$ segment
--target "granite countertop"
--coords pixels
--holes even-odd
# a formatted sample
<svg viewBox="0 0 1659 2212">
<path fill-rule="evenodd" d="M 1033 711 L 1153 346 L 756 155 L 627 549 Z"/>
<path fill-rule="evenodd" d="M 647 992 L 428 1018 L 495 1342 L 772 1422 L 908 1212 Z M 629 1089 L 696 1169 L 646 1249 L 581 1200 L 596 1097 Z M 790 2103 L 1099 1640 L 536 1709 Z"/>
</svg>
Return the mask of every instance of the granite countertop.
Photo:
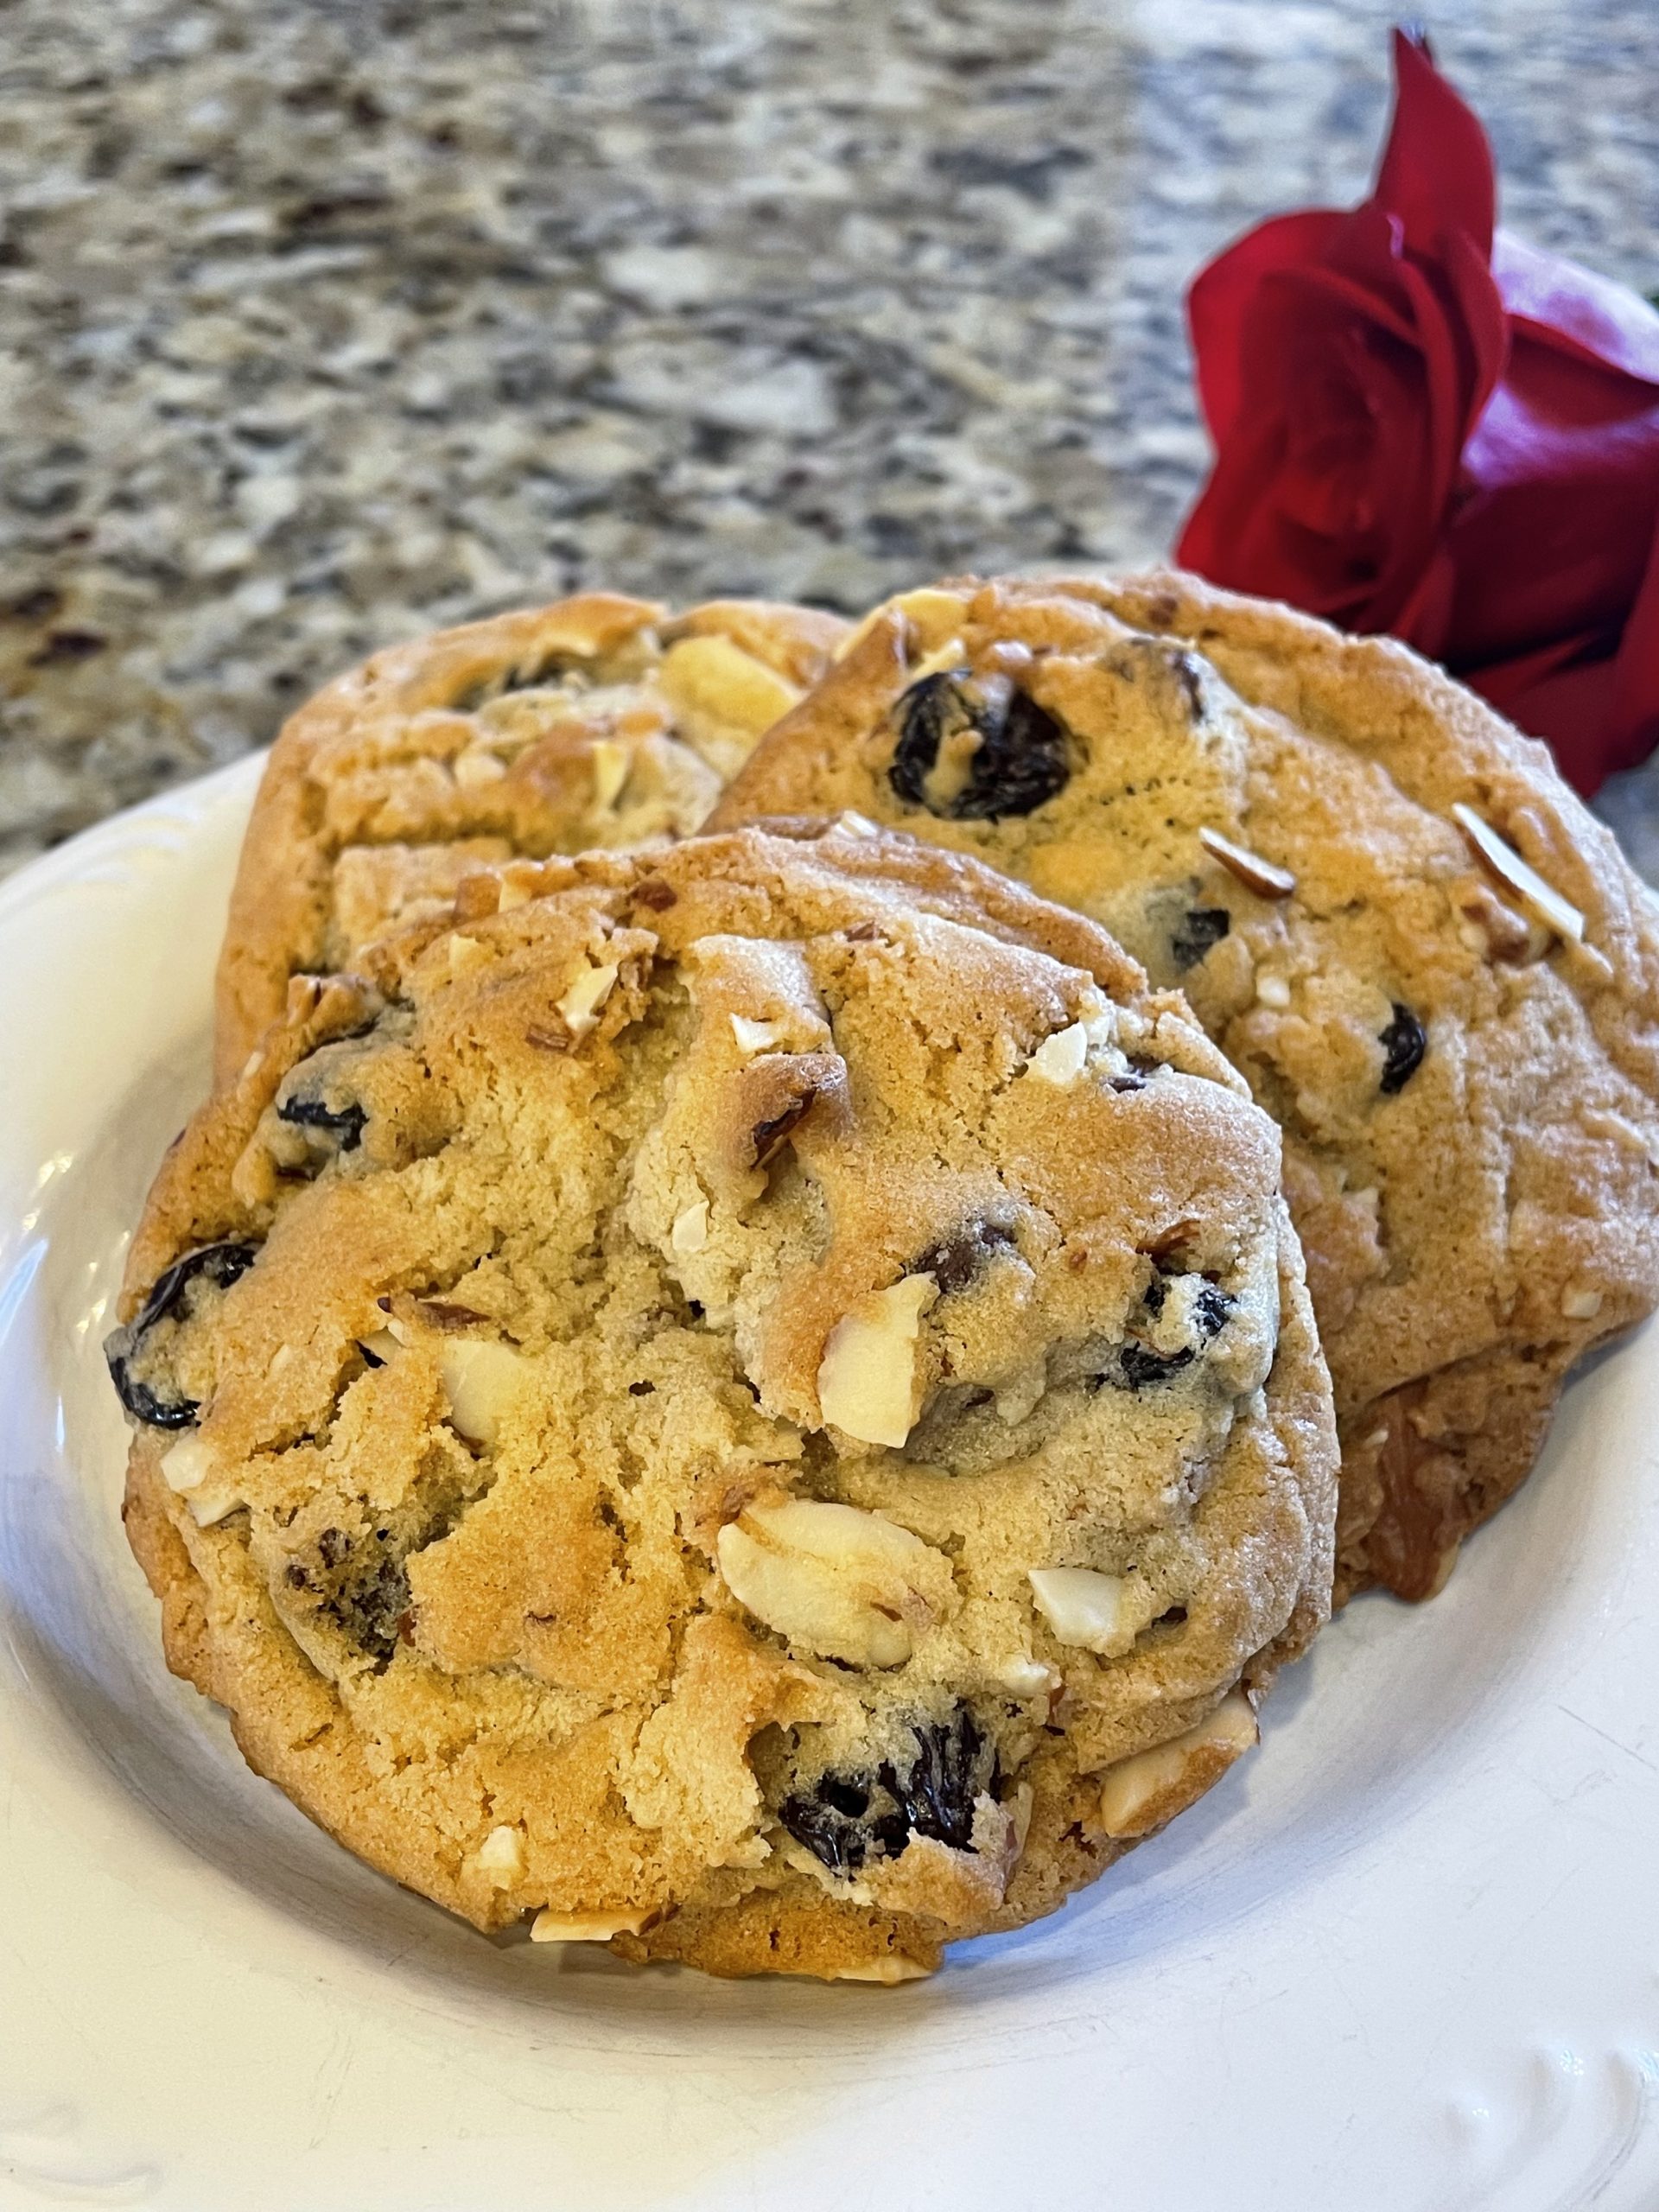
<svg viewBox="0 0 1659 2212">
<path fill-rule="evenodd" d="M 461 7 L 449 0 L 0 1 L 0 867 L 12 865 L 109 811 L 268 741 L 294 702 L 379 641 L 600 582 L 672 598 L 752 590 L 854 607 L 950 568 L 1135 561 L 1165 550 L 1204 466 L 1180 315 L 1182 283 L 1227 237 L 1269 211 L 1363 191 L 1386 111 L 1388 9 L 1351 0 L 553 0 Z M 1442 63 L 1478 103 L 1496 139 L 1511 225 L 1650 291 L 1659 216 L 1651 0 L 1448 0 L 1429 19 Z"/>
</svg>

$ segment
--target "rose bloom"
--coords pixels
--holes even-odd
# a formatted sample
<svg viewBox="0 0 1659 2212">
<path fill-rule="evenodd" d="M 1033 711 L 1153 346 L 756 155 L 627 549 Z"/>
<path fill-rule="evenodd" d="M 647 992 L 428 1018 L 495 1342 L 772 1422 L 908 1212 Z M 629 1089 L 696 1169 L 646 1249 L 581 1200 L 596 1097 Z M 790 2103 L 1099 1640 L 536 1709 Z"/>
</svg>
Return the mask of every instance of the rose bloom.
<svg viewBox="0 0 1659 2212">
<path fill-rule="evenodd" d="M 1549 741 L 1567 776 L 1585 793 L 1659 744 L 1659 315 L 1628 290 L 1494 230 L 1495 180 L 1491 150 L 1478 121 L 1436 71 L 1425 45 L 1395 33 L 1395 112 L 1372 195 L 1353 211 L 1307 210 L 1262 225 L 1223 253 L 1192 283 L 1188 302 L 1201 403 L 1217 451 L 1214 469 L 1179 539 L 1177 558 L 1218 583 L 1294 604 L 1352 631 L 1392 632 L 1446 664 L 1523 728 Z"/>
</svg>

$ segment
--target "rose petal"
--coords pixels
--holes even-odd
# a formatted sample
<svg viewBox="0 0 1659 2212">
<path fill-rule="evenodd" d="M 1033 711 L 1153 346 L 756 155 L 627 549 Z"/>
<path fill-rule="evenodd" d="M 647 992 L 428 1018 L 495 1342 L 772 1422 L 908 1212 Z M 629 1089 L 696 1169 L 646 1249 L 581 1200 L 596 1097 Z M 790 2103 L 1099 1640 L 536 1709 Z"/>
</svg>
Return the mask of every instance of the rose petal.
<svg viewBox="0 0 1659 2212">
<path fill-rule="evenodd" d="M 1592 796 L 1608 773 L 1643 756 L 1615 741 L 1611 712 L 1616 682 L 1615 661 L 1601 640 L 1575 639 L 1484 668 L 1460 671 L 1465 681 L 1521 728 L 1548 743 L 1567 780 L 1585 797 Z"/>
<path fill-rule="evenodd" d="M 1491 255 L 1495 218 L 1496 183 L 1491 146 L 1477 117 L 1436 69 L 1427 47 L 1396 28 L 1392 37 L 1396 88 L 1395 111 L 1371 198 L 1375 204 L 1401 219 L 1408 250 L 1427 257 L 1436 255 L 1443 233 L 1461 228 L 1484 259 Z"/>
<path fill-rule="evenodd" d="M 1236 241 L 1202 270 L 1187 289 L 1187 316 L 1196 363 L 1200 404 L 1211 435 L 1218 446 L 1233 432 L 1243 397 L 1243 342 L 1246 311 L 1263 277 L 1275 270 L 1301 268 L 1316 257 L 1319 246 L 1348 219 L 1342 212 L 1312 210 L 1265 222 Z"/>
<path fill-rule="evenodd" d="M 1616 692 L 1612 706 L 1613 740 L 1622 756 L 1620 765 L 1630 765 L 1647 755 L 1659 740 L 1659 518 L 1656 514 L 1655 533 L 1643 576 L 1624 629 L 1618 664 Z"/>
<path fill-rule="evenodd" d="M 1659 385 L 1659 315 L 1632 290 L 1500 231 L 1494 243 L 1491 265 L 1507 313 L 1532 325 L 1537 340 L 1572 351 Z"/>
<path fill-rule="evenodd" d="M 1460 579 L 1446 650 L 1455 662 L 1479 664 L 1618 625 L 1624 619 L 1646 568 L 1659 505 L 1659 391 L 1621 370 L 1537 343 L 1529 325 L 1517 325 L 1510 367 L 1465 454 L 1466 486 L 1448 542 Z"/>
</svg>

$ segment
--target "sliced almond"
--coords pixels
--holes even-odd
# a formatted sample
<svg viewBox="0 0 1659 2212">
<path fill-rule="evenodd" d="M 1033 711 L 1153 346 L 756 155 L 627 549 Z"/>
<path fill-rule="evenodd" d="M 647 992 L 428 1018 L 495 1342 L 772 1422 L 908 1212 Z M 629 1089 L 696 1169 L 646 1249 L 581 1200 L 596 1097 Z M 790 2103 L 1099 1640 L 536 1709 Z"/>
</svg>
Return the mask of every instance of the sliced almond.
<svg viewBox="0 0 1659 2212">
<path fill-rule="evenodd" d="M 709 1208 L 709 1200 L 705 1198 L 697 1200 L 682 1211 L 675 1218 L 671 1231 L 671 1243 L 674 1253 L 683 1256 L 691 1255 L 703 1249 L 708 1241 Z"/>
<path fill-rule="evenodd" d="M 785 1026 L 781 1022 L 755 1020 L 734 1013 L 730 1015 L 732 1030 L 739 1048 L 745 1055 L 751 1058 L 776 1047 L 785 1033 Z"/>
<path fill-rule="evenodd" d="M 226 1481 L 204 1482 L 201 1486 L 189 1494 L 187 1501 L 192 1516 L 198 1526 L 204 1528 L 215 1526 L 246 1503 L 246 1500 L 238 1491 Z"/>
<path fill-rule="evenodd" d="M 719 1532 L 715 1547 L 721 1575 L 732 1593 L 753 1616 L 798 1647 L 821 1657 L 882 1668 L 901 1664 L 912 1656 L 916 1637 L 942 1615 L 955 1597 L 954 1578 L 949 1560 L 908 1529 L 877 1514 L 834 1502 L 790 1500 L 773 1505 L 752 1507 Z"/>
<path fill-rule="evenodd" d="M 1515 893 L 1532 913 L 1562 938 L 1576 944 L 1584 941 L 1585 920 L 1581 912 L 1550 886 L 1500 834 L 1465 804 L 1458 803 L 1452 809 L 1452 817 L 1478 858 Z"/>
<path fill-rule="evenodd" d="M 186 1498 L 194 1519 L 201 1527 L 213 1527 L 246 1502 L 221 1471 L 217 1457 L 199 1433 L 193 1432 L 180 1439 L 162 1458 L 161 1471 L 170 1489 Z"/>
<path fill-rule="evenodd" d="M 594 810 L 603 812 L 612 809 L 626 785 L 632 763 L 628 748 L 613 740 L 601 739 L 592 743 L 591 756 L 594 785 Z"/>
<path fill-rule="evenodd" d="M 1009 1695 L 1022 1699 L 1047 1695 L 1060 1685 L 1061 1678 L 1054 1669 L 1039 1661 L 1020 1655 L 1002 1661 L 992 1669 L 996 1684 Z"/>
<path fill-rule="evenodd" d="M 890 1986 L 920 1979 L 930 1978 L 933 1970 L 912 1959 L 893 1955 L 859 1964 L 836 1967 L 831 1978 L 836 1980 L 875 1984 Z"/>
<path fill-rule="evenodd" d="M 1270 899 L 1281 899 L 1294 894 L 1297 879 L 1289 872 L 1240 845 L 1206 825 L 1198 830 L 1199 842 L 1206 851 L 1257 895 Z"/>
<path fill-rule="evenodd" d="M 1560 1301 L 1561 1313 L 1565 1318 L 1574 1319 L 1587 1319 L 1594 1318 L 1600 1312 L 1604 1294 L 1599 1290 L 1584 1287 L 1573 1287 L 1563 1292 Z"/>
<path fill-rule="evenodd" d="M 477 1867 L 495 1887 L 505 1888 L 522 1879 L 527 1869 L 527 1856 L 523 1832 L 514 1825 L 502 1824 L 492 1828 L 474 1855 Z"/>
<path fill-rule="evenodd" d="M 1103 1777 L 1100 1803 L 1100 1821 L 1109 1836 L 1126 1838 L 1146 1834 L 1193 1802 L 1230 1764 L 1260 1739 L 1255 1713 L 1244 1691 L 1235 1688 L 1205 1720 L 1171 1740 L 1117 1763 Z"/>
<path fill-rule="evenodd" d="M 1047 1037 L 1028 1061 L 1025 1073 L 1057 1088 L 1066 1088 L 1075 1082 L 1085 1065 L 1090 1041 L 1086 1025 L 1077 1021 Z"/>
<path fill-rule="evenodd" d="M 534 1375 L 533 1363 L 518 1348 L 496 1339 L 458 1336 L 445 1342 L 440 1353 L 440 1374 L 449 1401 L 451 1425 L 466 1439 L 487 1446 L 494 1446 L 506 1410 Z"/>
<path fill-rule="evenodd" d="M 683 639 L 670 646 L 657 673 L 658 684 L 687 724 L 694 745 L 703 735 L 707 723 L 740 731 L 751 740 L 756 739 L 798 703 L 802 695 L 798 689 L 727 637 L 703 634 Z"/>
<path fill-rule="evenodd" d="M 938 1287 L 930 1274 L 907 1277 L 860 1300 L 830 1332 L 817 1376 L 817 1393 L 823 1419 L 860 1441 L 898 1448 L 905 1443 L 919 1410 L 914 1352 L 922 1314 L 938 1299 Z"/>
<path fill-rule="evenodd" d="M 531 1941 L 539 1943 L 573 1942 L 604 1942 L 620 1933 L 639 1934 L 652 1916 L 648 1910 L 569 1914 L 546 1908 L 538 1912 L 531 1928 Z"/>
<path fill-rule="evenodd" d="M 599 1013 L 615 983 L 620 965 L 614 963 L 604 965 L 587 964 L 557 1003 L 558 1010 L 575 1039 L 583 1037 L 596 1026 Z"/>
<path fill-rule="evenodd" d="M 457 931 L 448 939 L 447 956 L 448 971 L 452 979 L 460 979 L 490 963 L 493 957 L 489 947 L 474 938 Z"/>
<path fill-rule="evenodd" d="M 964 600 L 958 594 L 933 588 L 921 588 L 900 595 L 869 611 L 838 644 L 832 657 L 836 662 L 846 658 L 879 623 L 906 617 L 923 652 L 928 638 L 948 635 L 960 627 L 967 610 Z"/>
<path fill-rule="evenodd" d="M 200 1433 L 193 1431 L 176 1442 L 161 1457 L 160 1466 L 164 1480 L 175 1494 L 187 1495 L 196 1491 L 214 1473 L 217 1464 L 215 1455 Z"/>
<path fill-rule="evenodd" d="M 966 655 L 961 638 L 956 636 L 910 664 L 906 681 L 908 686 L 912 686 L 932 675 L 953 672 L 966 667 Z"/>
<path fill-rule="evenodd" d="M 1105 1655 L 1126 1649 L 1145 1622 L 1132 1598 L 1129 1586 L 1122 1577 L 1082 1567 L 1052 1567 L 1028 1571 L 1028 1579 L 1039 1611 L 1060 1643 Z"/>
<path fill-rule="evenodd" d="M 866 840 L 880 836 L 879 825 L 867 817 L 855 810 L 849 809 L 842 811 L 836 820 L 836 827 L 845 834 Z"/>
</svg>

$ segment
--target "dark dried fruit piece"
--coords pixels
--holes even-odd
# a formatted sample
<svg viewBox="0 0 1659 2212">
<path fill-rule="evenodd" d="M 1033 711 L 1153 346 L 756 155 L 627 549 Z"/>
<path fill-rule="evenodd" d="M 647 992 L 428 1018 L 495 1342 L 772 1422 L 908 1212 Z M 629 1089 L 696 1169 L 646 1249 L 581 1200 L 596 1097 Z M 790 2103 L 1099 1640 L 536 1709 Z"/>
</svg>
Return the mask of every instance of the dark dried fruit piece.
<svg viewBox="0 0 1659 2212">
<path fill-rule="evenodd" d="M 740 1162 L 746 1169 L 767 1167 L 804 1119 L 823 1100 L 845 1092 L 845 1065 L 831 1052 L 766 1053 L 747 1064 L 736 1078 L 733 1112 L 747 1138 L 740 1148 Z"/>
<path fill-rule="evenodd" d="M 200 1402 L 180 1395 L 165 1395 L 132 1371 L 145 1353 L 145 1341 L 162 1322 L 175 1319 L 194 1286 L 202 1282 L 221 1290 L 227 1288 L 252 1264 L 258 1249 L 251 1243 L 226 1241 L 198 1248 L 174 1262 L 154 1283 L 141 1311 L 131 1322 L 109 1334 L 104 1347 L 111 1379 L 124 1408 L 134 1418 L 150 1426 L 173 1429 L 191 1425 L 200 1410 Z"/>
<path fill-rule="evenodd" d="M 1191 1364 L 1201 1346 L 1219 1333 L 1231 1316 L 1235 1300 L 1217 1287 L 1206 1281 L 1193 1296 L 1190 1320 L 1199 1342 L 1163 1351 L 1131 1336 L 1119 1352 L 1115 1371 L 1110 1370 L 1098 1380 L 1135 1390 L 1168 1379 Z M 1160 1271 L 1147 1287 L 1141 1301 L 1146 1313 L 1155 1319 L 1162 1313 L 1167 1300 L 1170 1277 Z"/>
<path fill-rule="evenodd" d="M 966 1707 L 959 1707 L 949 1723 L 924 1722 L 915 1726 L 917 1755 L 907 1774 L 895 1779 L 892 1767 L 883 1766 L 880 1776 L 895 1798 L 912 1831 L 962 1850 L 969 1847 L 976 1798 L 992 1785 L 995 1757 Z"/>
<path fill-rule="evenodd" d="M 1132 1338 L 1124 1344 L 1119 1356 L 1118 1373 L 1122 1387 L 1134 1390 L 1166 1380 L 1191 1363 L 1196 1354 L 1192 1347 L 1183 1347 L 1168 1353 L 1160 1352 Z"/>
<path fill-rule="evenodd" d="M 1003 1223 L 982 1219 L 969 1223 L 954 1235 L 927 1249 L 906 1272 L 912 1274 L 932 1274 L 942 1295 L 959 1293 L 970 1286 L 999 1253 L 1014 1250 L 1015 1243 L 1013 1229 Z"/>
<path fill-rule="evenodd" d="M 810 1109 L 817 1094 L 815 1089 L 809 1089 L 789 1101 L 779 1114 L 759 1122 L 751 1132 L 754 1167 L 766 1167 Z"/>
<path fill-rule="evenodd" d="M 789 1832 L 836 1874 L 852 1874 L 870 1859 L 898 1856 L 914 1834 L 962 1849 L 970 1848 L 975 1801 L 995 1785 L 995 1754 L 966 1707 L 959 1707 L 948 1722 L 919 1720 L 911 1725 L 915 1750 L 903 1767 L 884 1761 L 873 1777 L 868 1771 L 821 1774 L 806 1790 L 791 1793 L 779 1807 L 779 1817 Z"/>
<path fill-rule="evenodd" d="M 894 711 L 900 732 L 889 769 L 889 784 L 900 798 L 949 819 L 995 819 L 1029 814 L 1065 789 L 1071 775 L 1069 747 L 1064 726 L 1027 696 L 997 678 L 977 683 L 968 669 L 925 677 L 900 696 Z M 965 779 L 947 795 L 931 790 L 943 749 L 950 758 L 969 735 L 977 740 L 964 762 Z"/>
<path fill-rule="evenodd" d="M 1214 1285 L 1206 1283 L 1195 1298 L 1192 1309 L 1195 1324 L 1205 1342 L 1217 1334 L 1230 1318 L 1235 1302 L 1231 1297 Z"/>
<path fill-rule="evenodd" d="M 354 1102 L 333 1107 L 321 1099 L 295 1096 L 276 1105 L 277 1117 L 290 1125 L 338 1139 L 338 1149 L 349 1152 L 359 1144 L 368 1117 L 364 1109 Z"/>
<path fill-rule="evenodd" d="M 325 1150 L 350 1151 L 359 1147 L 369 1116 L 353 1094 L 340 1060 L 354 1057 L 336 1046 L 323 1047 L 289 1075 L 274 1108 L 279 1120 L 322 1141 Z"/>
<path fill-rule="evenodd" d="M 1230 929 L 1230 915 L 1227 908 L 1193 908 L 1186 913 L 1171 938 L 1171 954 L 1177 969 L 1185 972 L 1201 962 L 1215 944 L 1228 936 Z"/>
<path fill-rule="evenodd" d="M 1427 1036 L 1423 1025 L 1407 1006 L 1396 1001 L 1392 1006 L 1392 1020 L 1379 1037 L 1385 1051 L 1385 1066 L 1378 1085 L 1384 1095 L 1397 1095 L 1421 1064 L 1427 1050 Z"/>
<path fill-rule="evenodd" d="M 810 1793 L 792 1793 L 779 1808 L 779 1816 L 787 1830 L 834 1873 L 848 1876 L 860 1870 L 869 1858 L 896 1856 L 909 1839 L 904 1816 L 889 1802 L 886 1810 L 872 1810 L 878 1786 L 873 1777 L 826 1773 L 817 1780 Z"/>
</svg>

